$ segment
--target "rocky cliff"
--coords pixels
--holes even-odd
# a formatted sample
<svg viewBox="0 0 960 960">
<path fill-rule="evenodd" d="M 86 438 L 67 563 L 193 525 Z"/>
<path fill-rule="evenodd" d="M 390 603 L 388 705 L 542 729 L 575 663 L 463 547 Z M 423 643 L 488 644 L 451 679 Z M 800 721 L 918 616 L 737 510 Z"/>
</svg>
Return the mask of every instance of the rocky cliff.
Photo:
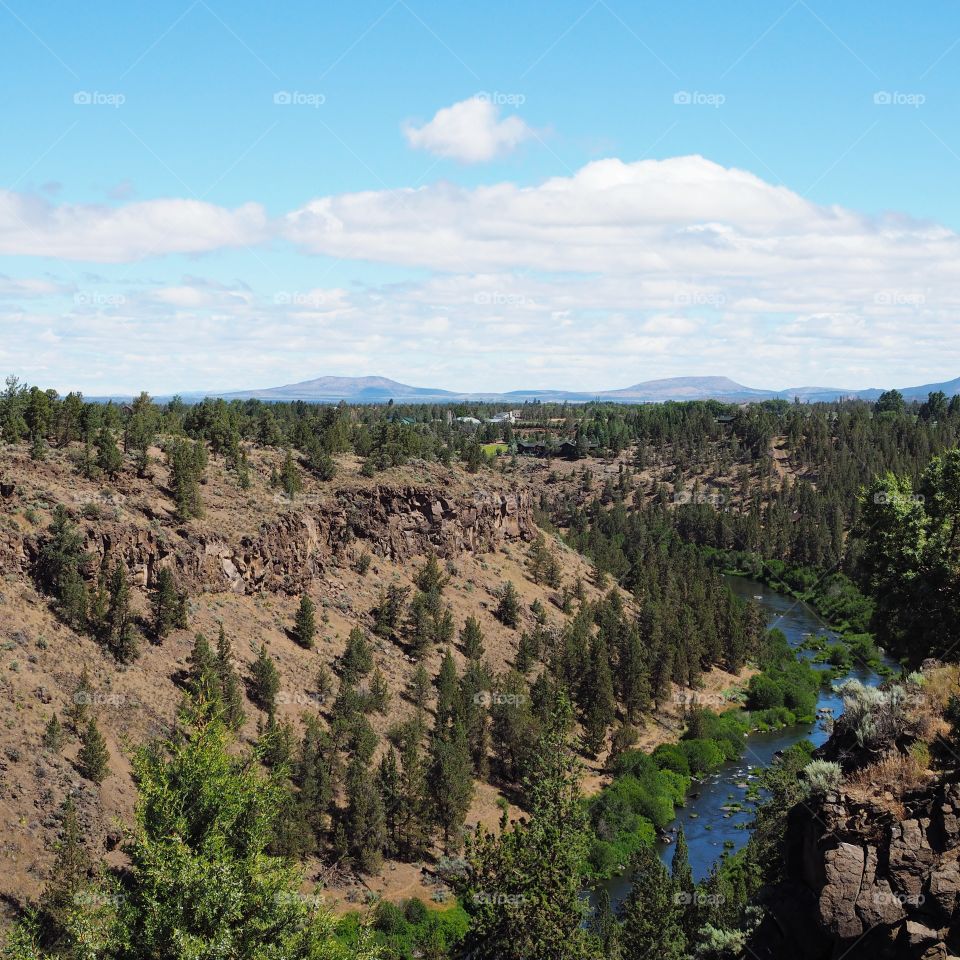
<svg viewBox="0 0 960 960">
<path fill-rule="evenodd" d="M 296 593 L 353 542 L 377 556 L 400 562 L 435 551 L 440 557 L 453 557 L 463 552 L 482 553 L 495 549 L 500 542 L 534 536 L 532 497 L 527 489 L 515 492 L 481 491 L 450 493 L 421 487 L 377 485 L 371 488 L 340 489 L 322 501 L 307 499 L 262 522 L 257 533 L 232 539 L 205 524 L 191 527 L 107 519 L 79 520 L 93 567 L 106 554 L 122 559 L 137 584 L 148 586 L 161 566 L 174 567 L 183 583 L 194 590 L 254 593 L 264 590 Z M 42 538 L 3 531 L 0 535 L 0 571 L 26 575 L 35 557 Z"/>
<path fill-rule="evenodd" d="M 770 892 L 766 900 L 769 911 L 762 939 L 765 955 L 815 960 L 910 958 L 944 960 L 960 953 L 960 917 L 957 913 L 960 884 L 960 783 L 939 783 L 904 797 L 905 816 L 898 818 L 870 804 L 858 803 L 842 792 L 830 792 L 821 800 L 798 804 L 790 813 L 787 832 L 787 882 Z"/>
</svg>

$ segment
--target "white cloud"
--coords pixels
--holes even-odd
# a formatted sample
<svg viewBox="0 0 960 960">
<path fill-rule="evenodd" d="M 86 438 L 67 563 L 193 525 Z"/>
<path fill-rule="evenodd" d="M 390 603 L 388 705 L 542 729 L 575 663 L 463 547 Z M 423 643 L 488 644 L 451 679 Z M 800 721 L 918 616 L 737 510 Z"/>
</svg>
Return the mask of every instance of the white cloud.
<svg viewBox="0 0 960 960">
<path fill-rule="evenodd" d="M 203 253 L 221 248 L 252 245 L 265 241 L 267 234 L 267 216 L 260 204 L 248 203 L 231 210 L 198 200 L 171 198 L 114 206 L 95 204 L 54 204 L 36 196 L 0 190 L 0 254 L 45 256 L 63 259 L 107 263 L 126 262 L 174 253 Z"/>
<path fill-rule="evenodd" d="M 418 127 L 409 123 L 403 128 L 409 146 L 466 163 L 485 162 L 512 151 L 521 143 L 534 135 L 533 131 L 519 116 L 513 115 L 501 120 L 499 108 L 488 99 L 476 96 L 438 110 L 430 122 Z"/>
</svg>

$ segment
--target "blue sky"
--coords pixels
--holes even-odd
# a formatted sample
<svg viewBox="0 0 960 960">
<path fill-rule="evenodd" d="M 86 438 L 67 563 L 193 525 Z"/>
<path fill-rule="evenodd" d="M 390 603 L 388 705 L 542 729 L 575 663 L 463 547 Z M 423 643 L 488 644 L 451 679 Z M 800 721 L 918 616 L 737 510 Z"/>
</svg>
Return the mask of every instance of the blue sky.
<svg viewBox="0 0 960 960">
<path fill-rule="evenodd" d="M 960 62 L 960 12 L 955 3 L 730 3 L 520 2 L 472 5 L 406 0 L 329 5 L 195 2 L 98 6 L 0 0 L 0 104 L 7 133 L 0 156 L 0 366 L 32 382 L 93 392 L 267 386 L 327 374 L 375 374 L 450 388 L 612 388 L 659 376 L 724 373 L 757 387 L 910 385 L 960 374 L 957 340 L 960 137 L 955 124 Z"/>
</svg>

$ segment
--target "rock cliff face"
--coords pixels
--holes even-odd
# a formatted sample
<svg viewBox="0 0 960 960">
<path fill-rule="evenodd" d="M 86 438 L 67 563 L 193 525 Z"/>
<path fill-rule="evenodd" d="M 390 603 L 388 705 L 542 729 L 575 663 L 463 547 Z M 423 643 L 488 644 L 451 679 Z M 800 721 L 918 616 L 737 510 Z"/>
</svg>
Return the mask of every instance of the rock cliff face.
<svg viewBox="0 0 960 960">
<path fill-rule="evenodd" d="M 808 960 L 915 958 L 946 960 L 960 951 L 960 866 L 960 783 L 939 783 L 906 798 L 906 815 L 901 821 L 873 806 L 856 803 L 843 793 L 829 793 L 821 802 L 799 805 L 791 812 L 787 833 L 787 882 L 771 892 L 768 902 L 770 920 L 765 925 L 764 954 Z"/>
<path fill-rule="evenodd" d="M 173 567 L 187 586 L 196 589 L 250 593 L 261 591 L 299 592 L 333 557 L 354 542 L 377 555 L 400 561 L 434 552 L 445 558 L 464 552 L 490 552 L 502 541 L 533 537 L 535 529 L 530 492 L 522 490 L 514 493 L 478 492 L 454 495 L 422 488 L 379 486 L 371 488 L 338 491 L 328 503 L 292 504 L 291 509 L 262 524 L 257 533 L 233 540 L 208 530 L 185 527 L 142 526 L 112 521 L 79 522 L 89 551 L 96 562 L 106 554 L 122 559 L 137 584 L 149 586 L 161 566 Z M 27 573 L 40 545 L 38 539 L 4 533 L 0 539 L 0 571 Z"/>
</svg>

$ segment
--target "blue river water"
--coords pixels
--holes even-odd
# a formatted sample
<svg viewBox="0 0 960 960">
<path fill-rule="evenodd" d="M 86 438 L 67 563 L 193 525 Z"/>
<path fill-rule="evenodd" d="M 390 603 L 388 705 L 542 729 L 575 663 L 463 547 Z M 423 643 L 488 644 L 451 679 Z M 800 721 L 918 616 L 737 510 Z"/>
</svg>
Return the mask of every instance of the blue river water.
<svg viewBox="0 0 960 960">
<path fill-rule="evenodd" d="M 824 721 L 799 725 L 774 731 L 751 733 L 745 740 L 745 751 L 741 760 L 727 764 L 701 782 L 693 784 L 686 803 L 668 829 L 674 831 L 682 825 L 688 845 L 690 862 L 695 880 L 702 881 L 725 850 L 733 852 L 743 847 L 749 838 L 748 825 L 752 819 L 754 807 L 746 798 L 747 788 L 763 768 L 771 764 L 779 753 L 805 738 L 820 746 L 829 736 Z M 808 636 L 825 635 L 832 638 L 837 636 L 807 604 L 777 592 L 756 581 L 729 576 L 729 585 L 737 595 L 756 602 L 768 613 L 768 627 L 781 629 L 792 647 L 799 647 Z M 605 884 L 615 910 L 630 893 L 629 873 L 612 878 Z M 831 688 L 823 688 L 816 707 L 832 710 L 831 717 L 842 713 L 842 700 Z M 870 685 L 879 682 L 877 674 L 860 664 L 847 675 Z M 661 859 L 669 866 L 673 851 L 673 843 L 662 842 L 658 845 Z M 812 656 L 805 651 L 800 656 Z"/>
</svg>

